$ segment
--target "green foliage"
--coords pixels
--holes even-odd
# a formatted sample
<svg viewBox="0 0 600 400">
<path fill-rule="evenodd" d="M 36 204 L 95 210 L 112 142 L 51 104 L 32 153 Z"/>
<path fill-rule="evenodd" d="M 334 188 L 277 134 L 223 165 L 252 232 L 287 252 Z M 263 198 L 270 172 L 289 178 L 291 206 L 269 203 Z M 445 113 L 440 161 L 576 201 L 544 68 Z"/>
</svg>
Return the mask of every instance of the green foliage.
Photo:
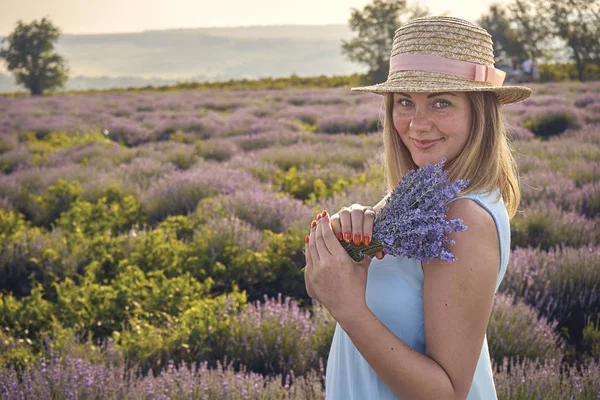
<svg viewBox="0 0 600 400">
<path fill-rule="evenodd" d="M 264 234 L 268 245 L 263 252 L 247 250 L 237 255 L 232 261 L 227 271 L 227 278 L 229 282 L 225 284 L 226 290 L 234 286 L 238 286 L 247 293 L 249 301 L 261 300 L 264 295 L 275 297 L 279 292 L 284 293 L 292 298 L 308 300 L 304 282 L 304 275 L 301 269 L 305 264 L 305 259 L 302 251 L 304 232 L 273 233 L 267 229 Z"/>
<path fill-rule="evenodd" d="M 32 342 L 29 338 L 18 338 L 6 332 L 0 331 L 0 368 L 7 368 L 12 365 L 17 371 L 21 371 L 36 360 L 35 353 L 33 349 Z"/>
<path fill-rule="evenodd" d="M 165 92 L 195 90 L 237 90 L 241 91 L 254 90 L 266 90 L 296 88 L 328 88 L 351 87 L 358 86 L 364 78 L 361 74 L 356 74 L 341 76 L 328 76 L 324 75 L 308 77 L 300 77 L 293 74 L 288 77 L 282 77 L 276 78 L 268 77 L 256 79 L 231 79 L 227 81 L 213 82 L 192 82 L 180 83 L 175 85 L 153 86 L 106 89 L 94 89 L 83 91 L 74 91 L 60 92 L 60 96 L 66 93 L 70 94 L 79 93 L 100 93 L 105 92 L 118 93 L 131 92 L 135 93 L 146 92 Z M 18 92 L 5 95 L 8 96 L 19 96 Z M 178 135 L 172 140 L 178 140 Z"/>
<path fill-rule="evenodd" d="M 0 293 L 0 326 L 2 326 L 5 332 L 14 337 L 21 338 L 29 344 L 34 345 L 39 349 L 41 345 L 41 340 L 45 332 L 51 331 L 54 306 L 51 302 L 43 298 L 44 294 L 44 290 L 41 284 L 36 284 L 32 289 L 30 295 L 19 300 L 11 294 L 6 294 Z"/>
<path fill-rule="evenodd" d="M 584 348 L 586 353 L 592 358 L 596 360 L 600 360 L 600 318 L 594 323 L 589 319 L 583 331 L 583 335 L 582 344 Z"/>
<path fill-rule="evenodd" d="M 8 48 L 0 48 L 0 58 L 4 58 L 7 63 L 7 69 L 13 72 L 18 84 L 22 84 L 34 95 L 42 95 L 44 91 L 53 89 L 57 87 L 62 87 L 68 78 L 68 69 L 63 58 L 54 51 L 54 44 L 60 36 L 60 30 L 47 18 L 42 18 L 41 21 L 34 21 L 28 25 L 19 20 L 17 26 L 7 39 L 3 39 L 2 44 L 8 41 Z"/>
<path fill-rule="evenodd" d="M 130 321 L 131 329 L 113 332 L 113 338 L 122 350 L 126 360 L 126 367 L 137 365 L 145 372 L 151 369 L 157 372 L 171 360 L 177 363 L 181 361 L 192 362 L 213 361 L 221 358 L 225 355 L 224 350 L 231 336 L 231 327 L 239 311 L 244 311 L 246 307 L 246 298 L 244 293 L 235 292 L 213 298 L 197 296 L 178 318 L 169 319 L 160 324 L 153 324 L 147 320 L 134 318 Z"/>
<path fill-rule="evenodd" d="M 410 14 L 407 20 L 427 15 L 429 10 L 418 8 L 408 9 L 405 0 L 398 1 L 386 0 L 374 0 L 366 5 L 362 11 L 353 8 L 349 24 L 350 28 L 357 33 L 357 37 L 347 41 L 342 40 L 342 52 L 352 61 L 366 65 L 369 69 L 364 83 L 378 83 L 387 80 L 389 68 L 389 58 L 395 31 L 402 23 L 400 19 L 403 14 Z"/>
<path fill-rule="evenodd" d="M 574 81 L 579 79 L 579 71 L 575 63 L 548 63 L 539 65 L 540 78 L 541 82 L 551 82 Z M 600 80 L 600 66 L 590 63 L 584 63 L 582 72 L 584 81 L 591 81 Z"/>
<path fill-rule="evenodd" d="M 513 26 L 509 10 L 505 7 L 497 4 L 492 4 L 488 12 L 481 15 L 477 23 L 489 32 L 492 37 L 493 46 L 495 55 L 506 62 L 513 57 L 520 59 L 524 59 L 527 55 L 525 48 L 524 38 L 519 33 Z"/>
<path fill-rule="evenodd" d="M 357 174 L 348 180 L 340 178 L 333 182 L 325 182 L 322 178 L 318 176 L 315 170 L 299 172 L 294 165 L 285 172 L 277 170 L 274 179 L 274 183 L 280 187 L 283 192 L 290 194 L 294 198 L 306 201 L 316 201 L 314 200 L 329 198 L 334 195 L 341 192 L 354 184 L 364 184 L 366 181 L 366 175 L 362 173 Z"/>
<path fill-rule="evenodd" d="M 64 212 L 56 222 L 56 226 L 74 235 L 80 235 L 90 237 L 102 234 L 107 231 L 115 236 L 124 231 L 128 230 L 135 224 L 141 225 L 144 221 L 141 205 L 134 196 L 124 194 L 117 185 L 111 185 L 102 192 L 100 198 L 94 203 L 83 201 L 75 201 L 68 211 Z"/>
<path fill-rule="evenodd" d="M 15 210 L 5 210 L 0 207 L 0 248 L 5 249 L 7 245 L 17 238 L 21 236 L 24 231 L 29 228 L 29 224 L 25 220 L 22 214 Z"/>
<path fill-rule="evenodd" d="M 60 178 L 57 182 L 48 189 L 46 194 L 32 198 L 39 208 L 39 210 L 33 221 L 34 224 L 49 227 L 51 223 L 55 221 L 61 214 L 69 209 L 71 205 L 80 199 L 83 192 L 81 185 L 78 181 L 69 182 Z"/>
<path fill-rule="evenodd" d="M 77 146 L 82 146 L 95 143 L 110 143 L 112 142 L 98 131 L 73 132 L 53 132 L 42 129 L 35 132 L 27 132 L 23 135 L 28 145 L 29 151 L 35 154 L 44 155 L 48 153 L 53 153 L 60 150 L 71 148 Z"/>
<path fill-rule="evenodd" d="M 187 273 L 174 278 L 167 278 L 162 271 L 151 271 L 146 273 L 136 266 L 122 265 L 120 273 L 108 284 L 98 283 L 95 278 L 95 271 L 90 267 L 82 280 L 79 284 L 68 278 L 55 286 L 57 295 L 56 308 L 54 315 L 65 327 L 72 328 L 77 332 L 84 335 L 90 334 L 94 339 L 109 337 L 115 331 L 125 330 L 131 327 L 131 320 L 143 320 L 158 325 L 166 324 L 175 319 L 197 299 L 207 295 L 212 284 L 210 279 L 205 283 L 200 283 Z"/>
<path fill-rule="evenodd" d="M 535 0 L 541 5 L 548 15 L 546 20 L 550 22 L 555 35 L 561 39 L 570 49 L 570 57 L 575 63 L 580 81 L 585 80 L 584 71 L 587 63 L 595 64 L 596 67 L 600 67 L 600 42 L 598 39 L 600 36 L 600 0 L 571 0 L 567 3 L 560 0 Z"/>
</svg>

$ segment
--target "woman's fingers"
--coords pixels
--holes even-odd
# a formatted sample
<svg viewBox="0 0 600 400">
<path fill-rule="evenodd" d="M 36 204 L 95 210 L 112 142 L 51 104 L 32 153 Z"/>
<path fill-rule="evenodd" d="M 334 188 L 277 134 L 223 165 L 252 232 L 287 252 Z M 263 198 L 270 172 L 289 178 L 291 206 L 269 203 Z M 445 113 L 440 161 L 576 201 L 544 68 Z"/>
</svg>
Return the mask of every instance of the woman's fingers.
<svg viewBox="0 0 600 400">
<path fill-rule="evenodd" d="M 350 212 L 350 208 L 344 207 L 339 212 L 341 228 L 341 232 L 343 236 L 343 240 L 349 243 L 352 239 L 352 221 Z"/>
<path fill-rule="evenodd" d="M 370 244 L 372 237 L 373 228 L 374 226 L 375 214 L 374 210 L 370 207 L 366 207 L 363 214 L 362 228 L 364 240 L 364 244 L 366 245 Z"/>
<path fill-rule="evenodd" d="M 355 245 L 360 245 L 362 241 L 363 233 L 363 209 L 355 208 L 351 210 L 352 230 L 352 240 Z"/>
<path fill-rule="evenodd" d="M 343 234 L 339 213 L 337 213 L 331 216 L 330 217 L 330 224 L 335 235 L 338 239 L 343 240 Z"/>
</svg>

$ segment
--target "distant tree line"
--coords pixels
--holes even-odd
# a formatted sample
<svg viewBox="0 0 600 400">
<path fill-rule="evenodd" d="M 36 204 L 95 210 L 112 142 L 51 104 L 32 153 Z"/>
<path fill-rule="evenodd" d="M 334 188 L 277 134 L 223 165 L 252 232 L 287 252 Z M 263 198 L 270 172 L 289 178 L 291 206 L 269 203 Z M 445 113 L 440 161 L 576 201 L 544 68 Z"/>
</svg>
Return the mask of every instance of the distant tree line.
<svg viewBox="0 0 600 400">
<path fill-rule="evenodd" d="M 516 60 L 528 59 L 537 64 L 545 64 L 546 73 L 552 73 L 548 68 L 549 64 L 573 62 L 578 80 L 600 79 L 600 0 L 512 0 L 504 5 L 494 4 L 476 22 L 491 34 L 498 63 L 509 64 Z M 348 41 L 342 41 L 342 51 L 350 60 L 367 65 L 369 70 L 364 79 L 364 83 L 373 83 L 386 81 L 389 69 L 389 57 L 395 30 L 409 19 L 429 15 L 428 8 L 409 8 L 405 0 L 374 0 L 361 10 L 353 9 L 349 21 L 349 27 L 359 35 Z"/>
<path fill-rule="evenodd" d="M 549 63 L 568 60 L 574 63 L 580 81 L 595 77 L 600 70 L 600 0 L 514 0 L 505 7 L 496 4 L 492 5 L 487 13 L 481 16 L 478 23 L 492 35 L 495 53 L 501 60 L 520 59 L 529 59 L 539 63 Z"/>
</svg>

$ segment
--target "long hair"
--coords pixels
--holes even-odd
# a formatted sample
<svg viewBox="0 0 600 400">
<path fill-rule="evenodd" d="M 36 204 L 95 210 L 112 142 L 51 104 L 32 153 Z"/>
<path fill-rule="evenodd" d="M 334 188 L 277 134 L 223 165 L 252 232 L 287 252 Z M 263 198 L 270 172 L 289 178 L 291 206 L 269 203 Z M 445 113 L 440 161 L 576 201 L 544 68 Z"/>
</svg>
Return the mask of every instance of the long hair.
<svg viewBox="0 0 600 400">
<path fill-rule="evenodd" d="M 516 162 L 512 154 L 514 150 L 514 145 L 507 132 L 507 124 L 500 111 L 497 97 L 491 92 L 467 92 L 471 102 L 473 114 L 471 132 L 464 148 L 457 158 L 445 163 L 445 168 L 448 172 L 448 177 L 451 182 L 457 179 L 469 179 L 470 183 L 459 195 L 464 195 L 482 190 L 499 190 L 505 204 L 510 220 L 516 214 L 520 201 L 520 191 L 518 181 L 518 170 Z M 386 93 L 384 97 L 383 139 L 385 151 L 383 155 L 383 164 L 387 180 L 387 191 L 389 194 L 409 170 L 419 168 L 412 159 L 409 151 L 403 143 L 393 124 L 393 93 Z"/>
</svg>

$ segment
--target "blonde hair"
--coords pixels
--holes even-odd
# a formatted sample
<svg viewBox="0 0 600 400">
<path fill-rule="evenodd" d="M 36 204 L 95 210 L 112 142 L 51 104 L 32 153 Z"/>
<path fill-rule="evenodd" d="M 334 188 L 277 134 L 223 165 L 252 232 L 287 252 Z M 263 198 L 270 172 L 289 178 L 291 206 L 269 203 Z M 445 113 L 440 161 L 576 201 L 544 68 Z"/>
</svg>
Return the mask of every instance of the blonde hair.
<svg viewBox="0 0 600 400">
<path fill-rule="evenodd" d="M 499 103 L 495 94 L 491 92 L 467 92 L 471 102 L 473 115 L 471 133 L 463 150 L 456 159 L 445 163 L 445 168 L 448 172 L 448 178 L 452 182 L 458 179 L 469 179 L 470 183 L 458 196 L 464 195 L 483 190 L 492 190 L 499 189 L 511 220 L 516 213 L 520 202 L 520 191 L 518 181 L 518 168 L 512 153 L 514 146 L 507 132 L 507 124 L 499 108 Z M 393 124 L 393 93 L 386 93 L 384 97 L 384 103 L 383 138 L 385 150 L 383 157 L 383 164 L 387 180 L 387 192 L 389 193 L 409 170 L 419 168 L 412 159 L 409 151 L 403 143 Z"/>
</svg>

